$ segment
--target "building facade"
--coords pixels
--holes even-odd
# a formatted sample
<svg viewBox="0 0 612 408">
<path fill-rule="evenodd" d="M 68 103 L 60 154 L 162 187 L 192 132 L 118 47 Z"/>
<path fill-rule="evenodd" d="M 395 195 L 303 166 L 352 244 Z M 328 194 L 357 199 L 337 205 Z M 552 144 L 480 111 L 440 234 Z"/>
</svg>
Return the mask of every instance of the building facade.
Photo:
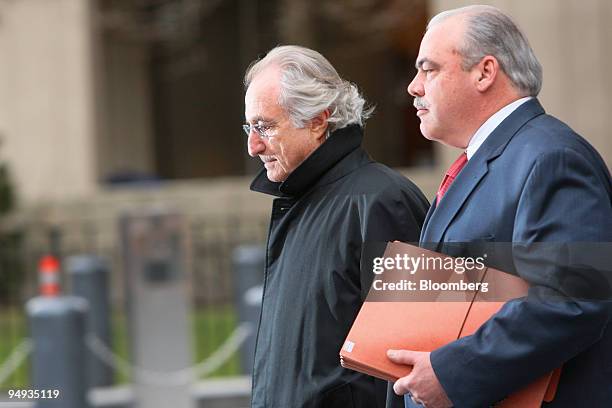
<svg viewBox="0 0 612 408">
<path fill-rule="evenodd" d="M 442 174 L 457 153 L 422 139 L 405 87 L 414 73 L 413 65 L 427 17 L 442 10 L 477 2 L 458 0 L 370 1 L 371 10 L 348 1 L 336 2 L 336 7 L 302 0 L 272 0 L 263 3 L 246 0 L 220 0 L 208 2 L 177 0 L 175 8 L 163 9 L 158 4 L 174 2 L 98 0 L 0 0 L 0 158 L 8 163 L 21 203 L 26 206 L 94 199 L 124 180 L 167 180 L 156 187 L 162 191 L 170 184 L 190 179 L 188 186 L 205 201 L 207 184 L 223 185 L 224 177 L 233 177 L 227 185 L 228 194 L 245 195 L 247 183 L 258 165 L 245 155 L 245 141 L 239 128 L 242 121 L 242 72 L 258 53 L 280 43 L 299 43 L 321 50 L 341 72 L 359 85 L 379 111 L 368 125 L 367 147 L 377 159 L 400 169 L 421 183 L 426 192 L 432 194 Z M 608 164 L 612 159 L 612 139 L 607 135 L 612 127 L 612 50 L 609 45 L 612 39 L 612 3 L 606 0 L 499 0 L 486 2 L 508 11 L 525 30 L 544 68 L 544 84 L 541 99 L 546 109 L 585 136 L 600 152 Z M 267 200 L 256 201 L 248 203 L 267 210 Z M 361 24 L 351 24 L 364 15 L 371 16 Z"/>
</svg>

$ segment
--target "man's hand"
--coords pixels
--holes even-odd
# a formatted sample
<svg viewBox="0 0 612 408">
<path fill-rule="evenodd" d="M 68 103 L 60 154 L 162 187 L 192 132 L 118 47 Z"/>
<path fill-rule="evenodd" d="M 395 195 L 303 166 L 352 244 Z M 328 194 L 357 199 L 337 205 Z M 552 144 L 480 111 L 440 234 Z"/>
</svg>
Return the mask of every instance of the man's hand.
<svg viewBox="0 0 612 408">
<path fill-rule="evenodd" d="M 422 404 L 427 408 L 447 408 L 452 407 L 452 403 L 437 378 L 430 362 L 430 353 L 405 350 L 388 350 L 387 353 L 388 358 L 395 363 L 414 366 L 412 372 L 408 375 L 397 380 L 393 386 L 394 392 L 398 395 L 410 394 L 414 402 Z"/>
</svg>

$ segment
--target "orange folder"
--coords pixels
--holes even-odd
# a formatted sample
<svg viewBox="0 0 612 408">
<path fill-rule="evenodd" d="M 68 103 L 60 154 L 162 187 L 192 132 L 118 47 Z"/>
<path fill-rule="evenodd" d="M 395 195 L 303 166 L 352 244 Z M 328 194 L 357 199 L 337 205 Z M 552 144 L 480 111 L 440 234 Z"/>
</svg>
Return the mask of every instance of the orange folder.
<svg viewBox="0 0 612 408">
<path fill-rule="evenodd" d="M 526 295 L 529 286 L 523 279 L 485 266 L 460 273 L 439 267 L 453 261 L 452 257 L 407 244 L 395 242 L 388 244 L 383 257 L 403 260 L 407 257 L 432 260 L 439 257 L 440 262 L 434 262 L 426 269 L 411 270 L 391 268 L 378 275 L 348 335 L 340 352 L 340 360 L 343 367 L 390 381 L 394 381 L 409 374 L 413 367 L 392 363 L 386 356 L 387 349 L 408 349 L 418 351 L 432 351 L 461 337 L 473 334 L 477 329 L 501 308 L 506 301 Z M 511 395 L 495 406 L 505 408 L 531 408 L 540 407 L 543 401 L 551 401 L 554 397 L 560 374 L 559 368 Z M 383 283 L 394 284 L 401 282 L 405 287 L 409 281 L 414 282 L 413 290 L 377 290 Z M 471 290 L 448 290 L 453 285 L 470 284 Z M 432 286 L 419 289 L 420 280 L 430 281 Z M 481 290 L 486 282 L 487 291 Z"/>
</svg>

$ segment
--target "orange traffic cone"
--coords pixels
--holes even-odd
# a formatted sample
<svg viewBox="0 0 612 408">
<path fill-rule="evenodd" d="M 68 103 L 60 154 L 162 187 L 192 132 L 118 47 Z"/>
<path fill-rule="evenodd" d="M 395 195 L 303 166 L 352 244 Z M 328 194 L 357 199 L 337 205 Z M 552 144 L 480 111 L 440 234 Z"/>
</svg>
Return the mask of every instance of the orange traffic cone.
<svg viewBox="0 0 612 408">
<path fill-rule="evenodd" d="M 47 255 L 42 258 L 39 263 L 40 292 L 42 296 L 58 296 L 60 291 L 59 272 L 59 262 L 57 258 L 51 255 Z"/>
</svg>

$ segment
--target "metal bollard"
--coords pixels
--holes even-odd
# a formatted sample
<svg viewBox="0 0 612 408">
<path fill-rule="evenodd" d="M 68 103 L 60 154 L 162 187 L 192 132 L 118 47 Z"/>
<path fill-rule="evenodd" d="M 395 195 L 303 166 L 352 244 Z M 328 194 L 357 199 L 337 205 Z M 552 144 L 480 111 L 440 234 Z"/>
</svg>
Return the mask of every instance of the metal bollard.
<svg viewBox="0 0 612 408">
<path fill-rule="evenodd" d="M 192 353 L 189 296 L 190 274 L 187 261 L 188 231 L 185 216 L 165 211 L 152 209 L 125 214 L 120 220 L 121 244 L 124 256 L 124 270 L 131 354 L 134 365 L 144 370 L 134 371 L 132 379 L 135 399 L 133 406 L 137 408 L 191 408 L 195 405 L 190 392 L 192 383 L 196 380 L 188 369 L 193 363 Z M 185 375 L 161 376 L 152 373 L 182 371 Z"/>
<path fill-rule="evenodd" d="M 72 295 L 86 299 L 89 304 L 89 311 L 87 332 L 95 337 L 109 348 L 111 343 L 111 334 L 109 288 L 109 273 L 108 266 L 101 257 L 93 255 L 70 256 L 66 262 L 68 273 L 71 279 Z M 96 356 L 89 352 L 88 371 L 89 387 L 96 387 L 109 386 L 113 384 L 113 370 Z"/>
<path fill-rule="evenodd" d="M 87 397 L 87 369 L 85 364 L 86 358 L 85 333 L 86 333 L 87 303 L 84 299 L 73 297 L 36 297 L 27 302 L 26 309 L 29 320 L 31 336 L 33 344 L 32 361 L 32 388 L 36 390 L 59 390 L 58 398 L 42 398 L 37 400 L 35 408 L 89 408 Z"/>
<path fill-rule="evenodd" d="M 232 258 L 234 276 L 234 293 L 237 304 L 238 318 L 240 322 L 251 322 L 254 329 L 253 332 L 244 343 L 241 349 L 241 362 L 243 373 L 248 374 L 252 374 L 253 361 L 255 349 L 256 329 L 259 322 L 260 313 L 265 256 L 265 250 L 263 247 L 254 245 L 243 245 L 236 248 L 233 253 Z"/>
</svg>

